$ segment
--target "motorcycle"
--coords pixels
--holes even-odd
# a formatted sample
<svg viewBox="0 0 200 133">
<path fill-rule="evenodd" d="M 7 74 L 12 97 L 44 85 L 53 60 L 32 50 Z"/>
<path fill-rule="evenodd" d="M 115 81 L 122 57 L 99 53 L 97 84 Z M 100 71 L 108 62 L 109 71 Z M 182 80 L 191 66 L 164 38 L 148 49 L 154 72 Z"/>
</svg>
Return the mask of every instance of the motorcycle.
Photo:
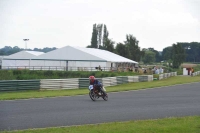
<svg viewBox="0 0 200 133">
<path fill-rule="evenodd" d="M 104 87 L 100 88 L 100 90 L 97 89 L 97 86 L 90 85 L 89 88 L 89 94 L 90 98 L 94 101 L 96 101 L 96 98 L 97 100 L 100 96 L 101 97 L 106 101 L 108 100 L 108 96 Z"/>
</svg>

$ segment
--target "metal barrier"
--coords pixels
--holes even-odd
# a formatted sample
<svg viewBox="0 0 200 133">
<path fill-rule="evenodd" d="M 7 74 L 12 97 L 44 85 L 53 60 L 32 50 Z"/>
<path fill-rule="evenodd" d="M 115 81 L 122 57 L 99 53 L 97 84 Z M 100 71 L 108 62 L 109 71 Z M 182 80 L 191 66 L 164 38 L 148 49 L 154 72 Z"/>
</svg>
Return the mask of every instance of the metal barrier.
<svg viewBox="0 0 200 133">
<path fill-rule="evenodd" d="M 177 76 L 177 72 L 170 72 L 172 73 L 167 73 L 159 74 L 159 80 L 168 78 L 173 76 Z"/>
<path fill-rule="evenodd" d="M 67 89 L 88 88 L 89 84 L 89 79 L 87 78 L 80 78 L 76 79 L 75 78 L 71 79 L 41 79 L 41 83 L 40 88 L 43 89 Z M 153 81 L 153 75 L 146 75 L 142 76 L 121 76 L 115 77 L 97 78 L 97 80 L 98 80 L 103 83 L 103 84 L 105 87 L 109 86 L 113 86 L 126 83 L 133 82 L 142 82 Z"/>
<path fill-rule="evenodd" d="M 200 75 L 200 71 L 199 71 L 192 73 L 191 76 L 195 76 Z"/>
<path fill-rule="evenodd" d="M 68 89 L 72 89 L 79 88 L 78 79 L 79 78 L 74 78 L 70 79 L 41 79 L 40 82 L 40 88 L 45 89 L 63 89 L 67 88 Z"/>
<path fill-rule="evenodd" d="M 110 67 L 100 67 L 102 68 L 94 67 L 71 67 L 55 66 L 3 66 L 2 69 L 7 70 L 48 70 L 63 71 L 115 71 L 118 69 L 113 67 L 112 68 Z"/>
<path fill-rule="evenodd" d="M 50 79 L 32 80 L 4 80 L 0 81 L 0 91 L 8 91 L 27 90 L 34 90 L 45 89 L 49 90 L 62 89 L 68 89 L 87 88 L 89 85 L 89 79 L 87 78 L 72 78 L 70 79 Z M 137 76 L 120 76 L 114 77 L 96 78 L 101 82 L 102 82 L 105 87 L 109 86 L 113 86 L 126 83 L 133 82 L 144 82 L 153 81 L 153 75 L 141 75 Z M 162 78 L 167 78 L 172 76 L 176 76 L 178 74 L 175 72 L 171 73 L 166 73 L 159 75 L 159 79 Z"/>
<path fill-rule="evenodd" d="M 39 90 L 40 88 L 40 80 L 1 80 L 0 83 L 0 91 L 11 91 L 26 90 Z"/>
</svg>

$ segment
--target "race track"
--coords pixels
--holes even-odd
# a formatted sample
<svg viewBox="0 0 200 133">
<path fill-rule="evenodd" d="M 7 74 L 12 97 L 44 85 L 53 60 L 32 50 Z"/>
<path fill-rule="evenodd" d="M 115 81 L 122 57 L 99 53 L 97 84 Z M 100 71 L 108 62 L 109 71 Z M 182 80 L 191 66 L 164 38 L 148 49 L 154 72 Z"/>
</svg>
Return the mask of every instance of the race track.
<svg viewBox="0 0 200 133">
<path fill-rule="evenodd" d="M 135 91 L 124 92 L 116 93 L 108 93 L 109 100 L 105 101 L 101 98 L 94 102 L 90 99 L 88 95 L 68 97 L 47 98 L 41 99 L 18 100 L 4 101 L 0 101 L 0 131 L 5 130 L 16 130 L 20 129 L 41 128 L 49 127 L 66 126 L 88 124 L 102 123 L 106 122 L 127 121 L 131 120 L 152 119 L 162 118 L 169 117 L 175 117 L 196 115 L 200 115 L 200 83 L 193 83 L 191 84 L 179 85 L 175 86 L 158 88 Z"/>
</svg>

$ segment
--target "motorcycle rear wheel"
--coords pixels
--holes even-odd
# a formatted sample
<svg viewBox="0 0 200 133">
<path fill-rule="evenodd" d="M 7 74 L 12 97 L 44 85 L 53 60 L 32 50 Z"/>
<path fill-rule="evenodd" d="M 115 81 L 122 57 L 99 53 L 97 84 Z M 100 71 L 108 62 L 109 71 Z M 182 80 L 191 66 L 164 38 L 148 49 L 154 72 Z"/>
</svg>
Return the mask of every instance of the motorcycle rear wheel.
<svg viewBox="0 0 200 133">
<path fill-rule="evenodd" d="M 102 91 L 103 95 L 103 97 L 102 98 L 106 101 L 108 101 L 108 96 L 106 92 Z"/>
</svg>

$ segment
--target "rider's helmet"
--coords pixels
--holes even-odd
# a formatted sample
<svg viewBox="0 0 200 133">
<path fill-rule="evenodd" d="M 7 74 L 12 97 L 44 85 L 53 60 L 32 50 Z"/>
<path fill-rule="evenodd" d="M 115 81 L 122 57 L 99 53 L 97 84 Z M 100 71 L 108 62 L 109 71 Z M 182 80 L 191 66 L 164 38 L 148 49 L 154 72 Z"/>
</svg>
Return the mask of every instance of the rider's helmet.
<svg viewBox="0 0 200 133">
<path fill-rule="evenodd" d="M 94 82 L 95 78 L 94 76 L 90 76 L 89 79 L 91 82 Z"/>
</svg>

